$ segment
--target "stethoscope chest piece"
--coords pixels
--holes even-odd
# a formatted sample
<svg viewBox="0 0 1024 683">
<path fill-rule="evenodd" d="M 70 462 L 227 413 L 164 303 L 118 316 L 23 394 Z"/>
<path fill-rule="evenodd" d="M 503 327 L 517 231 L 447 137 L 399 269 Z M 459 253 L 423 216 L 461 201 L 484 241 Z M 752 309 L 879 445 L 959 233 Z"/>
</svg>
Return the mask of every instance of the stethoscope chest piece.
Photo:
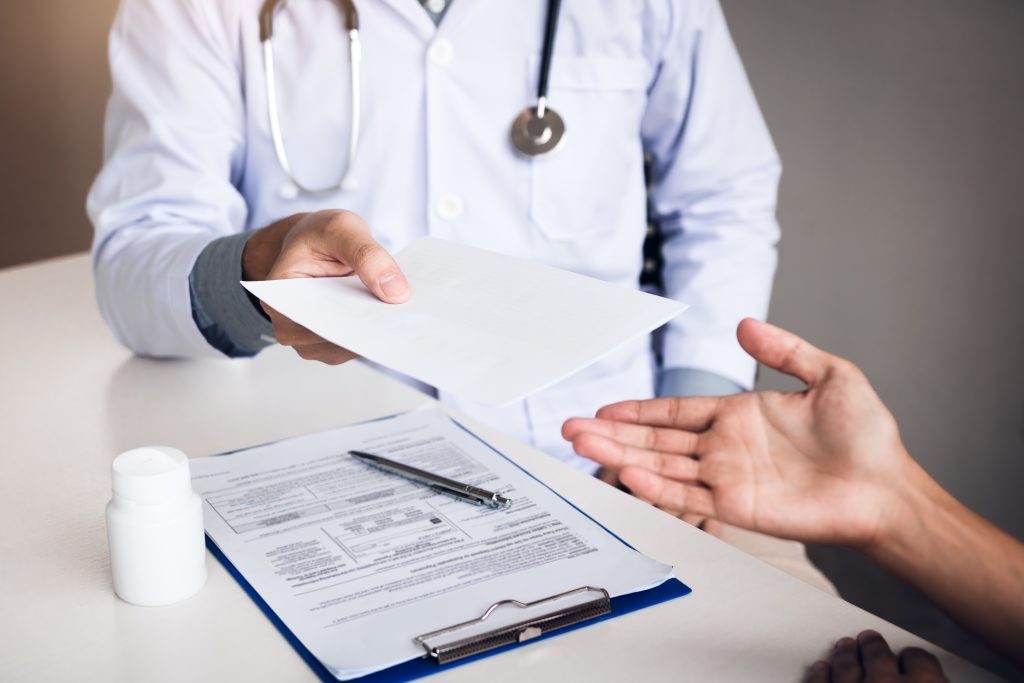
<svg viewBox="0 0 1024 683">
<path fill-rule="evenodd" d="M 513 121 L 510 133 L 511 141 L 516 150 L 525 156 L 532 157 L 547 153 L 557 148 L 562 141 L 565 131 L 565 126 L 563 120 L 554 110 L 544 107 L 530 106 L 523 110 Z"/>
</svg>

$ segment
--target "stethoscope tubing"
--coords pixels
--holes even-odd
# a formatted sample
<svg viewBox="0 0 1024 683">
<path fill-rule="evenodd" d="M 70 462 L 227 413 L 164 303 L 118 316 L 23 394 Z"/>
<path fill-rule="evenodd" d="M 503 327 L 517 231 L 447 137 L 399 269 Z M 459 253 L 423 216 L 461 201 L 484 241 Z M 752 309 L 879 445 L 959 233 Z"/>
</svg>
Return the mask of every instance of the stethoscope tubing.
<svg viewBox="0 0 1024 683">
<path fill-rule="evenodd" d="M 545 22 L 544 39 L 542 49 L 540 72 L 538 80 L 537 101 L 537 117 L 543 119 L 545 114 L 549 80 L 554 47 L 557 31 L 558 18 L 560 14 L 561 0 L 549 0 Z"/>
<path fill-rule="evenodd" d="M 319 188 L 308 187 L 297 179 L 289 161 L 282 131 L 278 103 L 272 33 L 272 14 L 278 0 L 268 0 L 264 6 L 260 17 L 262 52 L 264 67 L 266 102 L 271 135 L 276 158 L 292 186 L 296 195 L 323 196 L 354 187 L 355 181 L 352 174 L 353 162 L 359 142 L 361 119 L 361 67 L 362 57 L 358 13 L 351 0 L 341 1 L 349 40 L 350 122 L 346 163 L 339 181 L 335 184 Z"/>
<path fill-rule="evenodd" d="M 291 185 L 286 187 L 288 199 L 300 195 L 320 196 L 333 194 L 341 190 L 356 187 L 352 169 L 359 141 L 361 121 L 361 71 L 362 53 L 359 29 L 359 16 L 353 0 L 339 0 L 344 16 L 349 39 L 350 117 L 347 157 L 340 180 L 335 184 L 319 188 L 310 187 L 302 183 L 295 175 L 288 157 L 279 112 L 273 43 L 273 12 L 281 0 L 265 0 L 260 13 L 260 35 L 264 68 L 266 104 L 272 141 L 276 158 Z M 561 0 L 548 0 L 536 103 L 519 114 L 514 120 L 510 136 L 513 147 L 525 156 L 532 157 L 548 153 L 560 144 L 565 128 L 559 115 L 547 107 L 547 95 Z"/>
</svg>

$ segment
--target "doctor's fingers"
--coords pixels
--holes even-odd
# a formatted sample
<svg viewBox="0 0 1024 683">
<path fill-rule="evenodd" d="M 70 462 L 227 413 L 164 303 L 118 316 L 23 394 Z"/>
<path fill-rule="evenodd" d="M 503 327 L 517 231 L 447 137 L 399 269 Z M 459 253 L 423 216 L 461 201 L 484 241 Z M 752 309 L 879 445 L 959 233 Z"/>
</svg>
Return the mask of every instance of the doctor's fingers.
<svg viewBox="0 0 1024 683">
<path fill-rule="evenodd" d="M 299 356 L 306 360 L 312 360 L 321 362 L 330 365 L 339 365 L 351 360 L 355 359 L 357 355 L 342 347 L 327 342 L 315 344 L 301 345 L 292 347 Z"/>
<path fill-rule="evenodd" d="M 358 215 L 345 211 L 332 211 L 322 222 L 322 229 L 310 234 L 311 246 L 318 251 L 320 256 L 334 259 L 350 268 L 373 294 L 383 301 L 390 303 L 402 303 L 410 297 L 410 290 L 407 280 L 392 256 L 373 238 L 367 225 Z"/>
<path fill-rule="evenodd" d="M 632 446 L 592 432 L 584 432 L 577 435 L 572 441 L 574 450 L 581 455 L 613 469 L 620 469 L 626 467 L 639 467 L 672 479 L 684 481 L 696 481 L 700 474 L 700 462 L 686 455 L 666 453 Z"/>
<path fill-rule="evenodd" d="M 679 513 L 687 513 L 710 517 L 717 517 L 712 491 L 704 487 L 690 483 L 686 483 L 667 478 L 644 468 L 629 466 L 620 471 L 620 481 L 638 497 L 660 508 Z"/>
<path fill-rule="evenodd" d="M 409 299 L 411 294 L 408 282 L 392 256 L 366 232 L 355 232 L 346 239 L 339 239 L 336 244 L 336 253 L 344 263 L 351 267 L 366 287 L 380 299 L 388 303 L 402 303 Z"/>
<path fill-rule="evenodd" d="M 262 308 L 267 312 L 274 329 L 275 340 L 281 345 L 294 347 L 302 345 L 310 345 L 328 342 L 323 338 L 301 325 L 282 315 L 274 309 L 261 301 Z"/>
<path fill-rule="evenodd" d="M 605 406 L 598 411 L 596 417 L 604 419 L 661 427 L 666 427 L 696 431 L 703 431 L 709 428 L 719 408 L 721 399 L 716 397 L 668 397 L 655 399 L 626 401 Z"/>
<path fill-rule="evenodd" d="M 305 277 L 343 276 L 355 272 L 369 290 L 378 298 L 389 303 L 402 303 L 410 297 L 410 291 L 407 280 L 390 254 L 373 238 L 367 225 L 357 214 L 342 210 L 325 210 L 307 215 L 297 222 L 282 242 L 281 250 L 267 277 L 273 279 Z"/>
<path fill-rule="evenodd" d="M 358 356 L 347 349 L 329 342 L 306 328 L 283 316 L 272 308 L 263 304 L 264 309 L 268 312 L 274 326 L 275 338 L 280 345 L 292 347 L 301 358 L 308 360 L 316 360 L 331 365 L 339 365 Z"/>
<path fill-rule="evenodd" d="M 612 439 L 622 444 L 650 450 L 691 455 L 698 452 L 701 435 L 681 429 L 655 427 L 595 418 L 571 418 L 563 425 L 562 432 L 563 437 L 570 441 L 584 433 L 592 433 Z"/>
</svg>

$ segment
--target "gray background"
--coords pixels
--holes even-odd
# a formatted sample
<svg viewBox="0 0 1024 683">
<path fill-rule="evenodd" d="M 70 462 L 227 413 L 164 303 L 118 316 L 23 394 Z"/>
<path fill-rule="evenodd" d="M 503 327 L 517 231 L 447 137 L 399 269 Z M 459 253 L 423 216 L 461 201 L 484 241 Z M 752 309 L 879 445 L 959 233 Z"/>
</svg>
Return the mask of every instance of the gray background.
<svg viewBox="0 0 1024 683">
<path fill-rule="evenodd" d="M 1013 0 L 722 0 L 732 31 L 783 159 L 784 171 L 779 210 L 783 239 L 770 319 L 859 364 L 897 417 L 908 449 L 942 485 L 972 508 L 1019 538 L 1024 538 L 1020 498 L 1024 472 L 1024 3 Z M 848 551 L 812 547 L 811 556 L 833 578 L 845 598 L 1017 680 L 1024 677 L 949 622 L 909 588 Z M 773 373 L 762 375 L 761 388 L 790 388 L 796 386 Z"/>
<path fill-rule="evenodd" d="M 770 319 L 861 365 L 899 419 L 908 448 L 940 482 L 965 503 L 1020 538 L 1024 538 L 1024 519 L 1018 501 L 1024 470 L 1024 194 L 1024 5 L 1014 0 L 723 0 L 726 14 L 785 165 L 780 207 L 784 238 Z M 87 249 L 91 233 L 83 211 L 85 193 L 99 164 L 102 109 L 109 87 L 105 59 L 105 34 L 116 7 L 115 0 L 9 0 L 0 4 L 0 200 L 4 213 L 0 267 Z M 908 587 L 876 570 L 850 552 L 813 547 L 812 554 L 850 600 L 1013 678 L 1024 677 L 937 614 Z M 790 388 L 795 384 L 766 372 L 761 387 Z"/>
</svg>

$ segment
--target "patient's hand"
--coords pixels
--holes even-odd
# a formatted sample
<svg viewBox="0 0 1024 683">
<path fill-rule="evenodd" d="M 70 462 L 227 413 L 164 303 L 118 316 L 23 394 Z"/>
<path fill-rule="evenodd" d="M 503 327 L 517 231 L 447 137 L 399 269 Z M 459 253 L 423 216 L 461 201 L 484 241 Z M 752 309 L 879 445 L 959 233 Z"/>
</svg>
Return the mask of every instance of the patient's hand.
<svg viewBox="0 0 1024 683">
<path fill-rule="evenodd" d="M 755 531 L 804 541 L 838 542 L 856 546 L 869 543 L 900 509 L 899 489 L 922 472 L 905 451 L 894 419 L 858 368 L 847 361 L 820 350 L 781 328 L 747 319 L 740 324 L 737 335 L 743 348 L 761 363 L 803 380 L 808 390 L 794 393 L 760 392 L 716 398 L 668 398 L 618 403 L 602 408 L 595 419 L 572 418 L 563 426 L 563 436 L 572 442 L 577 453 L 620 471 L 620 480 L 639 497 L 676 513 L 703 515 Z"/>
<path fill-rule="evenodd" d="M 704 515 L 741 527 L 798 540 L 850 545 L 910 583 L 966 628 L 972 630 L 1015 661 L 1024 664 L 1020 643 L 1024 640 L 1024 544 L 967 509 L 929 477 L 906 453 L 893 418 L 862 374 L 853 364 L 822 351 L 784 330 L 746 319 L 737 330 L 741 345 L 759 362 L 805 381 L 806 391 L 790 393 L 762 392 L 718 398 L 679 398 L 624 402 L 600 409 L 597 419 L 570 419 L 562 431 L 579 453 L 620 472 L 620 480 L 639 497 L 676 512 Z M 927 672 L 909 680 L 945 680 Z M 883 680 L 908 680 L 890 676 Z M 836 680 L 834 662 L 830 675 Z"/>
</svg>

